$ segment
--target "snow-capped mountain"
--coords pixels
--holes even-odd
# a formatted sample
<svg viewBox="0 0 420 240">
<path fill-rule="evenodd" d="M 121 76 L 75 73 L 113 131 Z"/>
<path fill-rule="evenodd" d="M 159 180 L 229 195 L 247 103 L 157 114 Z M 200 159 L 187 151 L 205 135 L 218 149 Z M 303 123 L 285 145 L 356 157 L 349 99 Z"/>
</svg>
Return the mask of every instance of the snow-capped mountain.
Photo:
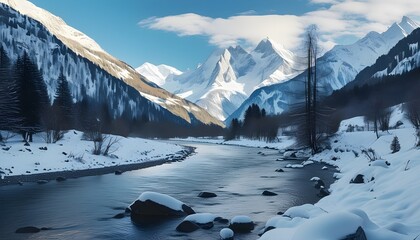
<svg viewBox="0 0 420 240">
<path fill-rule="evenodd" d="M 167 78 L 172 79 L 174 75 L 175 76 L 180 75 L 183 73 L 181 71 L 173 67 L 166 65 L 162 64 L 157 66 L 153 64 L 146 62 L 136 69 L 136 71 L 146 78 L 159 86 L 161 86 L 165 84 Z"/>
<path fill-rule="evenodd" d="M 109 101 L 110 108 L 114 110 L 114 115 L 120 114 L 124 111 L 128 111 L 135 115 L 150 114 L 149 119 L 154 120 L 165 118 L 180 122 L 184 121 L 188 123 L 197 122 L 221 125 L 221 122 L 210 115 L 204 110 L 196 105 L 172 94 L 158 87 L 143 77 L 127 64 L 115 58 L 106 52 L 93 40 L 79 31 L 69 26 L 60 18 L 43 9 L 37 7 L 28 1 L 20 0 L 0 0 L 0 39 L 3 47 L 13 61 L 26 50 L 42 71 L 51 97 L 54 93 L 57 78 L 62 68 L 69 82 L 73 96 L 77 100 L 82 99 L 84 94 L 102 101 Z"/>
<path fill-rule="evenodd" d="M 380 34 L 376 32 L 370 32 L 365 37 L 350 45 L 337 45 L 317 60 L 317 72 L 319 88 L 324 94 L 329 94 L 333 91 L 341 88 L 353 80 L 362 69 L 373 64 L 379 56 L 387 53 L 397 42 L 411 33 L 414 29 L 419 27 L 419 25 L 407 17 L 403 17 L 401 23 L 395 23 L 384 32 Z M 242 118 L 245 111 L 250 104 L 257 104 L 266 110 L 268 114 L 277 114 L 289 108 L 291 104 L 301 101 L 303 98 L 303 92 L 298 89 L 304 89 L 303 83 L 306 77 L 306 71 L 305 71 L 289 81 L 261 88 L 254 91 L 251 95 L 226 121 L 227 124 L 234 118 Z"/>
<path fill-rule="evenodd" d="M 242 102 L 257 88 L 281 82 L 295 76 L 294 65 L 294 58 L 293 54 L 282 46 L 269 39 L 263 39 L 253 51 L 248 52 L 240 46 L 232 47 L 222 50 L 217 50 L 202 64 L 198 68 L 167 80 L 159 86 L 165 89 L 191 101 L 204 108 L 212 115 L 221 120 L 223 120 L 239 107 Z"/>
<path fill-rule="evenodd" d="M 420 39 L 420 28 L 418 28 L 405 38 L 399 41 L 387 54 L 380 57 L 376 60 L 375 64 L 366 68 L 362 70 L 350 84 L 346 85 L 344 89 L 350 89 L 356 86 L 362 86 L 365 84 L 373 84 L 379 81 L 383 78 L 387 76 L 394 75 L 401 75 L 409 72 L 412 70 L 420 67 L 420 53 L 419 49 Z"/>
</svg>

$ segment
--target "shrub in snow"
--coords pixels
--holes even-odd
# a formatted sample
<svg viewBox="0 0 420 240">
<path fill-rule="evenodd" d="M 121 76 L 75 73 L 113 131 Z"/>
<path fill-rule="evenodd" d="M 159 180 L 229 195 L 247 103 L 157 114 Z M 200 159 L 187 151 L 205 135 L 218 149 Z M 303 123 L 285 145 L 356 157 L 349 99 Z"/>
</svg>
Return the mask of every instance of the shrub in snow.
<svg viewBox="0 0 420 240">
<path fill-rule="evenodd" d="M 235 232 L 239 232 L 244 233 L 251 232 L 254 228 L 254 224 L 252 220 L 247 216 L 235 216 L 235 217 L 231 219 L 229 227 L 231 229 Z"/>
<path fill-rule="evenodd" d="M 392 151 L 392 153 L 396 153 L 396 152 L 400 151 L 400 144 L 397 136 L 396 135 L 393 139 L 393 141 L 391 143 L 390 148 Z"/>
<path fill-rule="evenodd" d="M 168 195 L 158 193 L 154 192 L 145 192 L 140 195 L 138 199 L 129 206 L 129 208 L 131 211 L 131 215 L 132 219 L 137 220 L 135 219 L 141 220 L 152 217 L 155 218 L 165 218 L 173 216 L 182 216 L 191 214 L 195 213 L 193 209 L 182 202 Z"/>
<path fill-rule="evenodd" d="M 362 152 L 369 160 L 370 161 L 374 161 L 379 159 L 379 158 L 376 154 L 375 150 L 374 150 L 371 148 L 367 149 L 363 149 Z"/>
<path fill-rule="evenodd" d="M 349 124 L 347 128 L 346 132 L 354 132 L 355 126 L 354 126 L 350 124 Z"/>
</svg>

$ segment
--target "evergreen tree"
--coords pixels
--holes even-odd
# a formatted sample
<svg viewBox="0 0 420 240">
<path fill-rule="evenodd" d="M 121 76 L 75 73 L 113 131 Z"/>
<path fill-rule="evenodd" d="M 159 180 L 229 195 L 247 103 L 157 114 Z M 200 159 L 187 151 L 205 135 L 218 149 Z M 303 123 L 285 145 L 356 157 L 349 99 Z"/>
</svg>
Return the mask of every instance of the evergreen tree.
<svg viewBox="0 0 420 240">
<path fill-rule="evenodd" d="M 55 115 L 58 122 L 58 130 L 67 130 L 73 127 L 73 119 L 74 115 L 73 106 L 73 102 L 68 83 L 62 71 L 58 79 L 58 83 L 55 95 L 53 106 L 53 110 Z"/>
<path fill-rule="evenodd" d="M 397 136 L 396 135 L 393 139 L 393 140 L 390 147 L 392 151 L 392 153 L 395 153 L 399 151 L 401 147 L 400 146 L 399 140 Z"/>
<path fill-rule="evenodd" d="M 43 126 L 43 122 L 49 117 L 47 112 L 45 112 L 50 106 L 48 94 L 46 86 L 42 76 L 36 64 L 29 59 L 28 53 L 24 52 L 23 56 L 17 60 L 14 73 L 16 77 L 17 83 L 19 103 L 19 113 L 23 120 L 20 129 L 25 141 L 32 141 L 32 134 L 41 130 Z"/>
<path fill-rule="evenodd" d="M 3 47 L 0 47 L 0 130 L 16 130 L 20 123 L 21 123 L 21 119 L 18 114 L 19 112 L 19 104 L 16 92 L 16 83 L 11 73 L 10 64 L 10 60 L 7 55 Z"/>
</svg>

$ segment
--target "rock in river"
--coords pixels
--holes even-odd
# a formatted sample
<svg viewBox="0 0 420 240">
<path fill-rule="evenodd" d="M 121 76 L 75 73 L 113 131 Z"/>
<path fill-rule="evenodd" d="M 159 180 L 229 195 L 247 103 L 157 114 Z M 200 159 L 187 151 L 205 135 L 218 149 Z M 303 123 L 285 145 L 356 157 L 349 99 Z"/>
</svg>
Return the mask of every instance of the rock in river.
<svg viewBox="0 0 420 240">
<path fill-rule="evenodd" d="M 190 215 L 195 213 L 193 209 L 182 202 L 168 195 L 163 194 L 154 192 L 145 192 L 140 195 L 138 199 L 133 202 L 129 207 L 131 211 L 131 217 L 135 219 L 135 218 L 148 219 L 146 218 L 162 219 L 170 217 Z"/>
<path fill-rule="evenodd" d="M 213 198 L 218 196 L 214 193 L 210 192 L 200 192 L 198 195 L 198 197 L 205 198 Z"/>
</svg>

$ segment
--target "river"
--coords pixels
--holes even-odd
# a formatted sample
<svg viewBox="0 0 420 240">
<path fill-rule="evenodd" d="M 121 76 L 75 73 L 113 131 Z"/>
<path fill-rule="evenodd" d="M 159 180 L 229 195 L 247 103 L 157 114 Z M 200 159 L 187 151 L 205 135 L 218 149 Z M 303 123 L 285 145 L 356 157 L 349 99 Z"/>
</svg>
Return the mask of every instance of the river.
<svg viewBox="0 0 420 240">
<path fill-rule="evenodd" d="M 183 161 L 124 173 L 120 175 L 111 174 L 73 179 L 62 182 L 52 182 L 45 184 L 27 183 L 22 186 L 14 185 L 0 187 L 0 240 L 25 239 L 132 239 L 151 240 L 192 239 L 196 240 L 217 239 L 219 230 L 227 226 L 217 223 L 211 230 L 201 230 L 188 234 L 179 233 L 174 230 L 183 219 L 174 219 L 157 224 L 146 226 L 135 226 L 128 217 L 121 219 L 112 219 L 114 215 L 121 212 L 144 191 L 154 191 L 170 195 L 186 203 L 197 212 L 209 212 L 229 219 L 236 215 L 248 215 L 257 224 L 255 230 L 249 234 L 237 235 L 235 239 L 257 239 L 259 230 L 263 228 L 266 221 L 280 211 L 284 211 L 293 206 L 318 202 L 317 191 L 309 180 L 313 176 L 321 177 L 327 185 L 333 182 L 332 170 L 321 170 L 322 164 L 307 165 L 304 169 L 288 169 L 283 167 L 291 161 L 274 161 L 282 155 L 276 150 L 198 143 L 187 143 L 196 148 L 196 154 Z M 18 234 L 14 233 L 17 228 L 27 226 L 47 227 L 53 229 L 33 234 Z M 216 193 L 219 197 L 208 199 L 203 199 L 196 197 L 202 190 Z M 278 193 L 278 196 L 261 196 L 264 189 Z M 280 173 L 274 171 L 278 168 L 283 168 L 286 172 Z M 263 152 L 264 156 L 257 152 Z"/>
</svg>

